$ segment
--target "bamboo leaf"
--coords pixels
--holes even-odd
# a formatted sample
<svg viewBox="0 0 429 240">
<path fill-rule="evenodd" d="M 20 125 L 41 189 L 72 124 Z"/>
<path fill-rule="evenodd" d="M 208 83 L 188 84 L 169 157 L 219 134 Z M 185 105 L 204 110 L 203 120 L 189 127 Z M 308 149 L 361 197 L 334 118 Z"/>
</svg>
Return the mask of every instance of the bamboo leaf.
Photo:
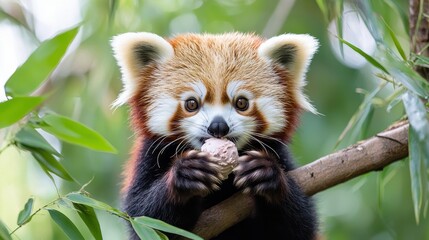
<svg viewBox="0 0 429 240">
<path fill-rule="evenodd" d="M 412 126 L 416 133 L 419 141 L 424 141 L 429 140 L 429 120 L 427 116 L 426 109 L 423 102 L 416 95 L 409 91 L 403 95 L 403 100 L 406 112 L 409 119 L 410 125 Z"/>
<path fill-rule="evenodd" d="M 0 103 L 0 128 L 6 127 L 15 123 L 31 112 L 35 108 L 43 102 L 44 98 L 42 97 L 16 97 L 9 100 Z"/>
<path fill-rule="evenodd" d="M 385 0 L 383 1 L 399 14 L 400 17 L 406 33 L 409 33 L 409 27 L 408 22 L 409 24 L 408 14 L 404 11 L 402 6 L 396 1 L 389 0 Z"/>
<path fill-rule="evenodd" d="M 18 217 L 17 221 L 17 225 L 21 226 L 22 225 L 26 223 L 32 219 L 30 217 L 32 212 L 34 200 L 33 198 L 29 198 L 25 205 L 23 210 L 20 211 Z"/>
<path fill-rule="evenodd" d="M 28 147 L 35 148 L 39 148 L 44 150 L 57 156 L 61 156 L 61 154 L 56 151 L 45 139 L 44 137 L 33 128 L 27 125 L 26 124 L 15 136 L 15 141 L 20 144 Z"/>
<path fill-rule="evenodd" d="M 393 41 L 396 48 L 404 61 L 407 61 L 407 57 L 399 41 L 396 36 L 396 35 L 390 27 L 385 21 L 382 17 L 382 20 L 386 27 L 389 33 L 389 34 Z"/>
<path fill-rule="evenodd" d="M 350 119 L 347 125 L 343 131 L 340 135 L 336 143 L 334 148 L 337 148 L 340 143 L 344 138 L 349 131 L 353 129 L 356 129 L 353 131 L 352 138 L 358 137 L 357 136 L 356 132 L 358 132 L 362 129 L 360 128 L 366 125 L 364 124 L 369 124 L 369 120 L 371 119 L 372 113 L 372 100 L 376 95 L 386 84 L 384 84 L 386 83 L 382 84 L 372 92 L 371 93 L 366 95 L 364 100 L 356 112 Z"/>
<path fill-rule="evenodd" d="M 338 36 L 341 38 L 343 38 L 343 22 L 344 6 L 344 2 L 341 0 L 339 1 L 335 1 L 335 5 L 337 14 L 338 16 L 336 21 L 336 25 Z M 344 58 L 344 45 L 340 42 L 342 41 L 338 41 L 340 52 L 342 57 Z"/>
<path fill-rule="evenodd" d="M 139 222 L 137 223 L 143 224 L 149 227 L 166 232 L 175 234 L 195 240 L 203 240 L 202 238 L 190 232 L 176 227 L 162 221 L 144 216 L 140 217 L 134 218 L 134 221 Z"/>
<path fill-rule="evenodd" d="M 420 213 L 420 209 L 421 211 L 423 196 L 422 198 L 423 187 L 421 170 L 422 168 L 421 162 L 422 158 L 420 150 L 418 146 L 419 144 L 417 135 L 414 130 L 410 128 L 409 135 L 409 163 L 410 167 L 411 185 L 413 203 L 416 223 L 419 224 Z"/>
<path fill-rule="evenodd" d="M 413 55 L 417 60 L 415 62 L 416 65 L 424 65 L 429 66 L 429 57 L 427 57 L 420 55 Z"/>
<path fill-rule="evenodd" d="M 379 69 L 388 74 L 390 74 L 389 73 L 385 67 L 372 57 L 371 56 L 367 54 L 356 46 L 345 40 L 340 37 L 338 37 L 340 41 L 347 45 L 348 46 L 353 50 L 359 54 L 363 57 L 370 63 L 375 67 Z"/>
<path fill-rule="evenodd" d="M 326 2 L 323 0 L 316 0 L 316 4 L 317 3 L 319 7 L 322 12 L 323 16 L 324 16 L 326 21 L 329 22 L 329 17 L 328 8 Z"/>
<path fill-rule="evenodd" d="M 70 181 L 74 181 L 74 180 L 68 172 L 56 158 L 50 153 L 42 149 L 33 148 L 25 146 L 17 145 L 19 147 L 30 152 L 38 163 L 44 168 L 50 172 L 65 180 Z"/>
<path fill-rule="evenodd" d="M 84 125 L 69 118 L 59 115 L 49 114 L 42 117 L 42 121 L 47 124 L 39 125 L 42 129 L 54 135 L 60 139 L 70 143 L 86 147 L 95 150 L 115 153 L 116 149 L 104 138 L 100 134 Z"/>
<path fill-rule="evenodd" d="M 163 239 L 157 234 L 155 230 L 149 227 L 145 226 L 145 225 L 133 220 L 130 220 L 131 224 L 136 233 L 140 238 L 140 239 L 161 240 Z"/>
<path fill-rule="evenodd" d="M 76 209 L 79 215 L 86 225 L 96 240 L 103 240 L 99 222 L 97 217 L 93 208 L 86 205 L 81 204 L 77 203 L 73 203 L 73 205 Z"/>
<path fill-rule="evenodd" d="M 5 85 L 5 91 L 8 96 L 23 96 L 28 95 L 38 88 L 43 81 L 48 77 L 58 64 L 62 58 L 70 44 L 77 34 L 79 27 L 75 27 L 59 34 L 53 38 L 43 42 L 18 69 L 14 72 Z"/>
<path fill-rule="evenodd" d="M 85 205 L 91 207 L 95 209 L 103 210 L 123 217 L 128 217 L 126 214 L 112 207 L 107 204 L 97 200 L 91 198 L 87 196 L 83 195 L 79 193 L 71 193 L 66 195 L 66 198 L 71 201 L 71 202 Z"/>
<path fill-rule="evenodd" d="M 9 231 L 2 221 L 0 219 L 0 239 L 3 240 L 12 240 L 11 235 L 10 237 Z"/>
<path fill-rule="evenodd" d="M 428 170 L 429 162 L 427 162 L 429 158 L 429 120 L 427 116 L 426 109 L 422 101 L 414 94 L 410 90 L 403 95 L 403 100 L 406 112 L 410 123 L 409 136 L 409 158 L 411 181 L 412 195 L 416 222 L 419 223 L 420 215 L 423 204 L 427 202 L 429 197 L 427 191 L 429 184 L 426 172 Z"/>
<path fill-rule="evenodd" d="M 388 63 L 388 69 L 391 74 L 395 80 L 399 81 L 405 87 L 421 97 L 426 98 L 429 96 L 429 83 L 424 79 L 409 66 L 404 63 L 405 62 L 395 60 L 393 56 L 389 56 Z"/>
<path fill-rule="evenodd" d="M 162 240 L 169 240 L 169 238 L 163 233 L 157 230 L 155 230 L 156 232 Z"/>
<path fill-rule="evenodd" d="M 48 211 L 51 217 L 54 221 L 62 230 L 67 236 L 70 240 L 84 240 L 84 238 L 75 225 L 69 218 L 62 213 L 56 210 L 52 209 L 48 209 Z"/>
</svg>

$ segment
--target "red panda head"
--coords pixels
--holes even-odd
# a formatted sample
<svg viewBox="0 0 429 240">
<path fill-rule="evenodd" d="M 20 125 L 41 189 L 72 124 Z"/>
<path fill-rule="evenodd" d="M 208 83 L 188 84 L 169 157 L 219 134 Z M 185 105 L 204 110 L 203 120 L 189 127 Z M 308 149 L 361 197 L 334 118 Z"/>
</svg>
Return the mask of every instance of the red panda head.
<svg viewBox="0 0 429 240">
<path fill-rule="evenodd" d="M 116 58 L 121 69 L 124 89 L 113 105 L 118 106 L 128 102 L 131 107 L 132 121 L 139 133 L 145 136 L 161 136 L 174 138 L 178 141 L 184 141 L 196 148 L 200 147 L 204 139 L 211 137 L 223 137 L 233 140 L 239 149 L 254 138 L 281 139 L 287 141 L 296 125 L 300 110 L 316 111 L 303 93 L 305 82 L 305 74 L 310 61 L 318 46 L 317 40 L 309 35 L 285 34 L 265 40 L 257 36 L 249 34 L 231 33 L 219 35 L 211 35 L 185 34 L 166 40 L 152 33 L 125 33 L 114 38 L 112 44 Z"/>
</svg>

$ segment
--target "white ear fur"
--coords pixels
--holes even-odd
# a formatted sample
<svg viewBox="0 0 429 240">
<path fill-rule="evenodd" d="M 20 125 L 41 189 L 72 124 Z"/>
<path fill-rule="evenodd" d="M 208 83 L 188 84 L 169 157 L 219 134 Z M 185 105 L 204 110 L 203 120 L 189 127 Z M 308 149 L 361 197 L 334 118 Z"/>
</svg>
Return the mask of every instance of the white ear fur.
<svg viewBox="0 0 429 240">
<path fill-rule="evenodd" d="M 316 38 L 306 34 L 283 34 L 269 39 L 261 44 L 258 50 L 258 55 L 271 63 L 281 64 L 280 65 L 289 71 L 293 80 L 296 81 L 297 87 L 296 91 L 297 91 L 298 102 L 302 108 L 313 113 L 317 113 L 317 111 L 311 104 L 303 92 L 303 87 L 306 85 L 305 76 L 308 67 L 315 52 L 317 51 L 319 44 Z"/>
<path fill-rule="evenodd" d="M 130 33 L 125 33 L 114 37 L 111 43 L 114 53 L 114 55 L 122 72 L 123 89 L 119 96 L 112 105 L 113 107 L 117 107 L 126 103 L 134 94 L 137 89 L 137 83 L 139 80 L 142 69 L 152 62 L 157 62 L 155 63 L 166 61 L 174 56 L 174 50 L 170 43 L 169 43 L 164 39 L 156 34 L 144 32 L 132 32 Z"/>
</svg>

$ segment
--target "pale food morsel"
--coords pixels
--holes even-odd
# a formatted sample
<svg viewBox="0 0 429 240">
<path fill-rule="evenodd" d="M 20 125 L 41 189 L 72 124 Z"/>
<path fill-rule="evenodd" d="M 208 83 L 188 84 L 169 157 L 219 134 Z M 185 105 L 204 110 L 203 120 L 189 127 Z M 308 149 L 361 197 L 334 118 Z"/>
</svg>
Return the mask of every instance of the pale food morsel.
<svg viewBox="0 0 429 240">
<path fill-rule="evenodd" d="M 212 138 L 208 138 L 205 142 L 201 148 L 201 151 L 209 153 L 214 158 L 218 159 L 218 164 L 223 167 L 221 172 L 225 180 L 228 176 L 237 165 L 238 153 L 237 149 L 234 143 L 226 139 Z"/>
</svg>

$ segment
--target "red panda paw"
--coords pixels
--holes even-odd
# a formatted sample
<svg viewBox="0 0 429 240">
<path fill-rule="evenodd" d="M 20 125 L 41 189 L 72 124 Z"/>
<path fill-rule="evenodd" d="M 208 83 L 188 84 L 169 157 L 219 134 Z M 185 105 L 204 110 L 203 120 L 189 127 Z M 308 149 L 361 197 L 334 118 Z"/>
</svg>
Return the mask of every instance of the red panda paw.
<svg viewBox="0 0 429 240">
<path fill-rule="evenodd" d="M 244 193 L 250 193 L 255 195 L 264 197 L 267 201 L 274 202 L 281 200 L 285 195 L 287 188 L 287 183 L 285 173 L 279 166 L 276 159 L 263 152 L 253 151 L 249 151 L 238 159 L 239 164 L 233 171 L 235 176 L 234 183 L 237 188 L 242 189 Z"/>
<path fill-rule="evenodd" d="M 175 160 L 172 167 L 168 173 L 167 182 L 170 192 L 170 196 L 177 201 L 185 201 L 194 196 L 205 196 L 214 191 L 220 189 L 219 184 L 220 186 L 222 174 L 220 174 L 221 166 L 216 163 L 216 160 L 211 158 L 207 153 L 192 150 L 187 152 Z"/>
</svg>

